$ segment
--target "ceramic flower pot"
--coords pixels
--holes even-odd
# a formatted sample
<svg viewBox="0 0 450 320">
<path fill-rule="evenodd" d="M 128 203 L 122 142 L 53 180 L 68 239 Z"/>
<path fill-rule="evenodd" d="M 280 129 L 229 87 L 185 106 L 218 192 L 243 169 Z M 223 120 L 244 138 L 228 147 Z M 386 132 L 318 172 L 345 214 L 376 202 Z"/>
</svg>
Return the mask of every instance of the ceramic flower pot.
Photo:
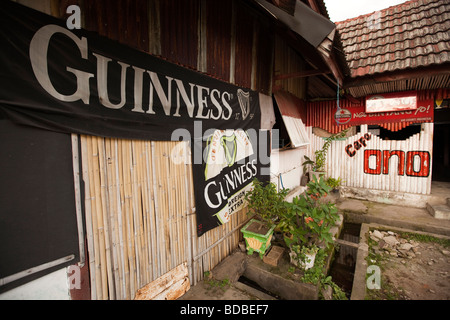
<svg viewBox="0 0 450 320">
<path fill-rule="evenodd" d="M 259 253 L 260 258 L 263 259 L 264 254 L 270 247 L 273 234 L 274 230 L 276 226 L 274 225 L 269 228 L 262 222 L 255 219 L 251 219 L 241 230 L 243 234 L 246 244 L 247 254 L 252 255 L 255 251 Z"/>
<path fill-rule="evenodd" d="M 305 254 L 305 259 L 299 263 L 298 259 L 297 258 L 297 253 L 291 250 L 289 254 L 290 258 L 290 263 L 294 264 L 296 266 L 301 268 L 305 270 L 307 270 L 313 267 L 314 265 L 316 254 L 318 252 L 314 251 L 315 252 Z"/>
<path fill-rule="evenodd" d="M 325 172 L 323 171 L 311 171 L 310 169 L 309 174 L 310 180 L 313 180 L 313 176 L 315 176 L 317 181 L 318 181 L 320 177 L 325 175 Z"/>
</svg>

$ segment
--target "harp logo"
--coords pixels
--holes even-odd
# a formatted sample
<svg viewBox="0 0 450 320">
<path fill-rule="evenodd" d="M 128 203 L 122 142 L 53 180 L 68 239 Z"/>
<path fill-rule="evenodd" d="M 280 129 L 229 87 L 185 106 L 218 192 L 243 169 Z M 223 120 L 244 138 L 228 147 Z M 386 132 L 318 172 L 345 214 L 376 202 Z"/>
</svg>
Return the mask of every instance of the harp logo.
<svg viewBox="0 0 450 320">
<path fill-rule="evenodd" d="M 250 93 L 248 92 L 244 92 L 243 90 L 239 89 L 237 91 L 238 100 L 242 113 L 242 119 L 245 120 L 248 116 L 250 112 L 250 103 L 249 99 L 250 97 Z"/>
<path fill-rule="evenodd" d="M 209 138 L 207 142 L 207 146 L 205 150 L 206 154 L 205 181 L 210 179 L 220 174 L 225 167 L 231 167 L 237 162 L 246 158 L 254 153 L 252 144 L 246 132 L 240 129 L 236 130 L 230 129 L 228 130 L 216 130 Z"/>
</svg>

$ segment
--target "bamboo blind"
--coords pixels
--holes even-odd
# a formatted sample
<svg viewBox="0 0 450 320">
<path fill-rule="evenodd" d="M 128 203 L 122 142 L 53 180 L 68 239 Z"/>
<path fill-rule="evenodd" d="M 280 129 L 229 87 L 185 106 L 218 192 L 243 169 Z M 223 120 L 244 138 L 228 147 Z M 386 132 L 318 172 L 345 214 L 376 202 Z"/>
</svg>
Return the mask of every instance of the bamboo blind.
<svg viewBox="0 0 450 320">
<path fill-rule="evenodd" d="M 82 172 L 85 189 L 86 234 L 87 238 L 92 299 L 133 299 L 137 290 L 184 262 L 188 264 L 190 281 L 192 285 L 202 279 L 205 271 L 209 271 L 236 248 L 240 239 L 240 227 L 248 220 L 244 210 L 233 215 L 230 222 L 197 237 L 190 151 L 187 142 L 167 142 L 143 141 L 81 136 Z"/>
</svg>

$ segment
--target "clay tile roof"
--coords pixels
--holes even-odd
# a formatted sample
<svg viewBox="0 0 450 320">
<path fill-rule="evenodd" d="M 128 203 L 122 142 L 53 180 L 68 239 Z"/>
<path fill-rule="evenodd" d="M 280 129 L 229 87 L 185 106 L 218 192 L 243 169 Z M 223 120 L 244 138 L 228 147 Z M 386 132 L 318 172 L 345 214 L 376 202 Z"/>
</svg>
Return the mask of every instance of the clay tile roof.
<svg viewBox="0 0 450 320">
<path fill-rule="evenodd" d="M 450 2 L 446 0 L 412 0 L 380 11 L 335 23 L 343 43 L 348 64 L 350 68 L 352 77 L 370 75 L 378 73 L 422 67 L 450 62 Z"/>
</svg>

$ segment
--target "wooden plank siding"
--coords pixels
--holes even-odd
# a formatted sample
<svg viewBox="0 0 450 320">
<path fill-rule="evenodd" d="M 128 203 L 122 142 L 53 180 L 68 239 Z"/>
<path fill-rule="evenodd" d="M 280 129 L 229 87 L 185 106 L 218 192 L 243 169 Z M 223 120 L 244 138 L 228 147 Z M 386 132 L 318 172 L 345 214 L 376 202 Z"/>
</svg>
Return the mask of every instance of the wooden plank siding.
<svg viewBox="0 0 450 320">
<path fill-rule="evenodd" d="M 231 21 L 232 7 L 230 1 L 215 1 L 213 5 L 207 1 L 206 18 L 207 23 L 206 34 L 206 65 L 207 67 L 206 72 L 217 77 L 222 80 L 229 81 L 230 77 L 231 38 Z"/>
<path fill-rule="evenodd" d="M 271 27 L 264 21 L 259 21 L 258 26 L 258 31 L 257 36 L 258 38 L 256 46 L 256 72 L 255 87 L 260 89 L 259 91 L 267 95 L 271 95 L 272 82 L 274 49 L 273 50 L 275 34 L 273 32 Z"/>
<path fill-rule="evenodd" d="M 121 0 L 115 1 L 97 0 L 95 1 L 83 1 L 82 6 L 82 11 L 84 15 L 84 25 L 86 29 L 97 33 L 139 50 L 148 52 L 149 43 L 148 1 L 144 0 Z"/>
<path fill-rule="evenodd" d="M 301 59 L 299 57 L 297 53 L 280 37 L 276 35 L 275 40 L 275 45 L 274 76 L 304 71 L 306 63 Z M 306 99 L 306 77 L 294 77 L 292 78 L 284 79 L 275 81 L 274 88 L 287 91 L 302 99 Z"/>
<path fill-rule="evenodd" d="M 196 232 L 195 205 L 192 181 L 192 168 L 190 164 L 174 165 L 171 160 L 171 152 L 179 144 L 174 142 L 140 141 L 82 136 L 83 171 L 87 194 L 85 201 L 90 265 L 91 295 L 92 299 L 133 299 L 140 289 L 153 282 L 180 264 L 187 263 L 190 284 L 194 285 L 203 278 L 205 272 L 211 270 L 236 248 L 241 238 L 240 229 L 247 220 L 246 209 L 233 215 L 230 222 L 214 229 L 198 238 Z M 175 63 L 237 85 L 270 94 L 273 51 L 273 36 L 267 23 L 261 27 L 253 12 L 243 9 L 239 1 L 214 2 L 199 0 L 164 0 L 140 1 L 134 6 L 123 0 L 110 4 L 103 0 L 98 2 L 86 2 L 83 9 L 86 28 L 119 42 L 161 57 Z M 178 149 L 183 151 L 182 157 L 186 157 L 188 150 L 184 146 Z"/>
<path fill-rule="evenodd" d="M 105 0 L 85 1 L 80 4 L 84 17 L 83 25 L 89 30 L 135 48 L 158 56 L 180 65 L 203 72 L 210 76 L 267 94 L 271 94 L 273 63 L 274 32 L 266 18 L 256 14 L 238 0 L 231 0 L 215 2 L 200 0 L 119 0 L 111 3 Z M 61 0 L 60 5 L 68 6 L 66 2 Z M 60 15 L 64 12 L 64 8 L 60 7 Z"/>
<path fill-rule="evenodd" d="M 252 55 L 252 47 L 249 43 L 249 39 L 253 39 L 253 32 L 254 26 L 253 19 L 249 19 L 248 13 L 242 10 L 237 10 L 235 14 L 236 14 L 235 39 L 235 83 L 240 86 L 250 88 L 251 86 Z"/>
<path fill-rule="evenodd" d="M 200 0 L 163 1 L 157 1 L 160 5 L 160 27 L 159 32 L 161 51 L 162 56 L 170 61 L 195 69 L 197 68 L 198 46 L 199 37 L 198 30 L 199 17 L 200 13 L 199 10 Z"/>
</svg>

